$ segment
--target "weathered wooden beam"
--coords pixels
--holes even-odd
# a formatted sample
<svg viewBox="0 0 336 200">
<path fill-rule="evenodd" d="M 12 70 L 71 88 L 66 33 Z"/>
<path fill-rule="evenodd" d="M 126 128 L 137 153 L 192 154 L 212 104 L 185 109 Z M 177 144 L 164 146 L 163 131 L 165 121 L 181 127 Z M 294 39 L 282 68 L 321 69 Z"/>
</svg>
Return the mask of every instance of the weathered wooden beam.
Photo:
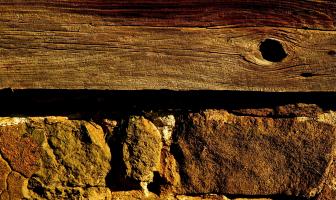
<svg viewBox="0 0 336 200">
<path fill-rule="evenodd" d="M 28 1 L 18 0 L 9 2 L 0 0 L 0 88 L 27 89 L 93 89 L 126 90 L 159 89 L 184 90 L 227 90 L 250 91 L 336 91 L 336 2 L 332 1 L 212 1 L 150 1 L 146 0 L 136 1 L 104 1 L 74 0 L 52 1 L 40 0 Z"/>
<path fill-rule="evenodd" d="M 53 22 L 66 23 L 71 23 L 72 19 L 68 17 L 81 18 L 81 23 L 105 24 L 116 25 L 159 26 L 188 26 L 192 27 L 225 26 L 234 26 L 238 27 L 255 26 L 274 26 L 300 28 L 321 29 L 325 29 L 334 30 L 336 26 L 335 22 L 336 8 L 335 0 L 244 0 L 152 0 L 130 0 L 126 1 L 114 0 L 10 0 L 1 0 L 0 3 L 2 10 L 2 20 L 6 19 L 12 21 L 24 17 L 29 24 L 29 19 L 45 24 L 47 19 Z M 39 17 L 35 17 L 37 13 Z"/>
</svg>

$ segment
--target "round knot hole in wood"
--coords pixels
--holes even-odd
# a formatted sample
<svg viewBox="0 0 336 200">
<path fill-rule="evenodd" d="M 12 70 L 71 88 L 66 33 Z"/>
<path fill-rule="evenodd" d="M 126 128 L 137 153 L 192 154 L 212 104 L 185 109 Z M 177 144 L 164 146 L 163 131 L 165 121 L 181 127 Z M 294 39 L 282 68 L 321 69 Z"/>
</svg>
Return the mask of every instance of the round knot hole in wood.
<svg viewBox="0 0 336 200">
<path fill-rule="evenodd" d="M 335 57 L 336 57 L 336 51 L 334 50 L 330 50 L 328 53 L 328 55 Z"/>
<path fill-rule="evenodd" d="M 301 73 L 300 76 L 307 78 L 309 77 L 313 77 L 315 75 L 313 73 L 307 72 L 303 72 L 305 73 Z"/>
<path fill-rule="evenodd" d="M 268 61 L 273 62 L 280 62 L 285 58 L 286 58 L 288 54 L 285 51 L 282 45 L 279 41 L 272 39 L 266 39 L 260 43 L 259 49 L 261 53 L 263 58 Z"/>
</svg>

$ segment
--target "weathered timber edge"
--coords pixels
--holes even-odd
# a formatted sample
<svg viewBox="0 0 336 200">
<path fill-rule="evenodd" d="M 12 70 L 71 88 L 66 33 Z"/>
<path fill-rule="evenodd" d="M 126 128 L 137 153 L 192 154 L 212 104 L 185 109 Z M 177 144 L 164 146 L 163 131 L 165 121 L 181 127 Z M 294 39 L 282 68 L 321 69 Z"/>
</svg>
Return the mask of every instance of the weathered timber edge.
<svg viewBox="0 0 336 200">
<path fill-rule="evenodd" d="M 124 3 L 113 1 L 35 1 L 0 2 L 0 88 L 25 89 L 78 89 L 119 90 L 225 90 L 240 91 L 301 92 L 317 91 L 336 92 L 336 38 L 335 23 L 336 3 L 332 1 L 239 1 L 233 3 L 226 1 L 215 1 L 210 4 L 205 1 L 181 1 L 177 2 L 159 1 L 155 3 L 148 1 L 140 1 Z M 281 46 L 271 46 L 261 51 L 261 44 L 267 40 L 276 42 Z M 276 49 L 270 57 L 263 54 Z M 282 52 L 283 58 L 271 58 Z"/>
</svg>

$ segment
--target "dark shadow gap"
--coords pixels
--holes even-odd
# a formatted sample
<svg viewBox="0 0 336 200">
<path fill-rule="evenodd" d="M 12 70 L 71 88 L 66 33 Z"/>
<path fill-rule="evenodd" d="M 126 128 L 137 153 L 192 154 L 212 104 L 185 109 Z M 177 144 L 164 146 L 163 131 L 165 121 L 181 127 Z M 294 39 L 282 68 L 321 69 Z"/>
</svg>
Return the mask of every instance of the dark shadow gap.
<svg viewBox="0 0 336 200">
<path fill-rule="evenodd" d="M 0 91 L 0 102 L 2 106 L 0 110 L 0 116 L 39 116 L 54 115 L 75 116 L 78 114 L 82 116 L 92 117 L 97 115 L 102 116 L 112 116 L 126 115 L 131 112 L 167 110 L 177 111 L 191 110 L 196 111 L 202 109 L 218 109 L 223 108 L 228 109 L 273 107 L 279 105 L 299 103 L 310 103 L 317 104 L 325 110 L 335 108 L 336 97 L 336 93 L 330 92 L 265 92 L 211 91 L 181 91 L 159 90 L 123 91 L 92 90 L 15 90 L 5 89 Z"/>
</svg>

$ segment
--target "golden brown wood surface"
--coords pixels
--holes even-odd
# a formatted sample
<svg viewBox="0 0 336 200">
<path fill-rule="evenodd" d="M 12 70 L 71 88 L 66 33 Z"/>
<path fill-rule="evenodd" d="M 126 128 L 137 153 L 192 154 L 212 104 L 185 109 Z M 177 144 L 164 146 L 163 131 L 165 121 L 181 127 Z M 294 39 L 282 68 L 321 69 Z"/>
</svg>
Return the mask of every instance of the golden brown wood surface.
<svg viewBox="0 0 336 200">
<path fill-rule="evenodd" d="M 214 1 L 210 3 L 205 1 L 102 1 L 76 0 L 48 1 L 44 0 L 26 1 L 21 0 L 11 1 L 0 0 L 0 88 L 27 89 L 98 89 L 121 90 L 163 89 L 180 90 L 227 90 L 252 91 L 336 91 L 336 34 L 335 23 L 336 3 L 332 1 L 264 1 Z M 263 49 L 260 44 L 266 44 L 267 48 Z"/>
</svg>

